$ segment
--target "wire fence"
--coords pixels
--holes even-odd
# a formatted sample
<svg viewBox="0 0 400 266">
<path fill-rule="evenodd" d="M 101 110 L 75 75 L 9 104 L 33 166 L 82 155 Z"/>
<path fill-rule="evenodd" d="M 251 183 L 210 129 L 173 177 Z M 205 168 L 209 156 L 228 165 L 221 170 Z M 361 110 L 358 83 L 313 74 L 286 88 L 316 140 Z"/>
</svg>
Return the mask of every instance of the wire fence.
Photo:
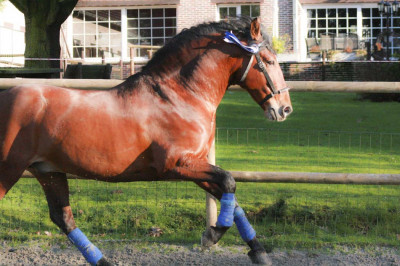
<svg viewBox="0 0 400 266">
<path fill-rule="evenodd" d="M 282 184 L 238 183 L 236 194 L 239 202 L 246 211 L 262 242 L 266 245 L 288 247 L 316 247 L 328 244 L 373 244 L 398 246 L 400 215 L 400 186 L 360 185 Z M 216 163 L 224 169 L 233 170 L 268 171 L 370 173 L 400 173 L 400 133 L 362 133 L 331 131 L 244 129 L 218 128 L 216 134 Z M 185 243 L 198 243 L 205 226 L 205 192 L 190 182 L 145 182 L 112 184 L 86 180 L 69 180 L 71 204 L 76 222 L 81 229 L 97 240 L 152 240 Z M 36 179 L 22 179 L 0 203 L 0 237 L 13 241 L 62 237 L 57 227 L 50 221 L 45 197 Z M 224 243 L 237 244 L 242 243 L 236 229 L 231 229 L 223 239 Z"/>
<path fill-rule="evenodd" d="M 284 130 L 264 129 L 242 129 L 218 128 L 216 132 L 216 153 L 217 163 L 226 169 L 240 171 L 246 170 L 244 165 L 252 171 L 261 171 L 316 172 L 339 173 L 359 173 L 392 174 L 400 172 L 400 133 L 353 132 L 333 131 Z"/>
</svg>

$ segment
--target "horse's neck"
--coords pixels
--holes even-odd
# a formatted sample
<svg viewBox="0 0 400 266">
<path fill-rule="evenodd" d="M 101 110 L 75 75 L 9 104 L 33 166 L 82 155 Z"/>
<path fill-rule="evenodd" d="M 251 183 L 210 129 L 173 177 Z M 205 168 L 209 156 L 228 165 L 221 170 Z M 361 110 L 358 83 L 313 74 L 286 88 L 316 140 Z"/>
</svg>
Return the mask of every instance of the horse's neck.
<svg viewBox="0 0 400 266">
<path fill-rule="evenodd" d="M 175 80 L 178 85 L 173 89 L 177 90 L 189 92 L 196 95 L 197 98 L 201 98 L 203 99 L 217 108 L 229 84 L 229 80 L 232 74 L 233 67 L 229 64 L 233 63 L 229 60 L 229 56 L 217 50 L 208 50 L 189 59 L 186 64 L 184 63 L 174 71 L 173 79 Z"/>
</svg>

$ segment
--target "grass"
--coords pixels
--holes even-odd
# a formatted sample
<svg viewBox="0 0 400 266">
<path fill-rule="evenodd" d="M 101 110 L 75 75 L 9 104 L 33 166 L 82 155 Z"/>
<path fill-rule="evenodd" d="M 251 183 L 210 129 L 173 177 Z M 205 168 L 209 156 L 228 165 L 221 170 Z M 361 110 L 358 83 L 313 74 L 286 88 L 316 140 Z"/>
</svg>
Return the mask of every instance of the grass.
<svg viewBox="0 0 400 266">
<path fill-rule="evenodd" d="M 400 123 L 394 123 L 396 114 L 400 113 L 400 106 L 397 102 L 385 103 L 379 103 L 364 101 L 358 101 L 356 94 L 336 93 L 292 93 L 293 114 L 284 123 L 270 123 L 263 116 L 262 110 L 254 103 L 246 93 L 234 91 L 227 94 L 219 108 L 217 117 L 216 152 L 217 164 L 226 169 L 233 170 L 264 171 L 326 172 L 357 173 L 400 173 Z"/>
<path fill-rule="evenodd" d="M 400 112 L 399 103 L 374 103 L 356 101 L 356 94 L 322 93 L 292 93 L 294 112 L 285 123 L 268 123 L 258 106 L 244 92 L 228 92 L 218 111 L 217 122 L 217 164 L 228 170 L 270 171 L 335 172 L 375 173 L 400 173 L 400 124 L 393 123 Z M 319 247 L 345 244 L 358 246 L 379 245 L 399 246 L 400 225 L 400 189 L 396 186 L 386 186 L 238 183 L 237 197 L 262 241 L 267 247 Z M 136 239 L 160 242 L 197 244 L 205 225 L 205 193 L 190 182 L 146 182 L 111 184 L 82 180 L 70 180 L 71 193 L 71 203 L 77 223 L 81 229 L 97 241 L 111 239 Z M 12 242 L 22 242 L 33 239 L 46 240 L 66 240 L 50 221 L 44 195 L 35 179 L 22 179 L 0 203 L 0 238 Z M 224 237 L 220 243 L 227 245 L 243 243 L 234 227 Z M 151 227 L 159 227 L 164 233 L 155 239 L 148 234 Z M 44 231 L 52 232 L 52 237 L 45 235 Z"/>
</svg>

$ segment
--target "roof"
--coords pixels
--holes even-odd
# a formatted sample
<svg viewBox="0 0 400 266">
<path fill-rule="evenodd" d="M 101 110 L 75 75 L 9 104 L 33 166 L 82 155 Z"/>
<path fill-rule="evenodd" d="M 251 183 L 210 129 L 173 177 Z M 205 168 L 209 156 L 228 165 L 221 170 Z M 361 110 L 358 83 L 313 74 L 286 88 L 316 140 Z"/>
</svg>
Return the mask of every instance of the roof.
<svg viewBox="0 0 400 266">
<path fill-rule="evenodd" d="M 134 6 L 147 5 L 145 6 L 154 5 L 175 5 L 180 3 L 180 0 L 79 0 L 76 6 L 77 7 L 111 7 L 130 6 Z"/>
<path fill-rule="evenodd" d="M 223 4 L 224 3 L 262 3 L 265 1 L 263 0 L 211 0 L 211 3 Z"/>
<path fill-rule="evenodd" d="M 376 4 L 380 1 L 376 0 L 300 0 L 299 2 L 302 4 L 328 4 L 345 3 L 376 3 Z"/>
</svg>

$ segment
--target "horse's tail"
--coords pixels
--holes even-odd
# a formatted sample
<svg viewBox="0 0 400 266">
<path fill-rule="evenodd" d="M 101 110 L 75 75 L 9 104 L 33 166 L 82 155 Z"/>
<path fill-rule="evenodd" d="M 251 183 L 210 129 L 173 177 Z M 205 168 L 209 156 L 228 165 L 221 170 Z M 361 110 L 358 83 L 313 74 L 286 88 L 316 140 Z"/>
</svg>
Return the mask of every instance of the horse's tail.
<svg viewBox="0 0 400 266">
<path fill-rule="evenodd" d="M 29 165 L 35 154 L 35 134 L 37 126 L 37 119 L 43 106 L 43 95 L 39 87 L 15 87 L 0 93 L 0 200 L 7 192 L 18 180 L 24 171 Z"/>
</svg>

